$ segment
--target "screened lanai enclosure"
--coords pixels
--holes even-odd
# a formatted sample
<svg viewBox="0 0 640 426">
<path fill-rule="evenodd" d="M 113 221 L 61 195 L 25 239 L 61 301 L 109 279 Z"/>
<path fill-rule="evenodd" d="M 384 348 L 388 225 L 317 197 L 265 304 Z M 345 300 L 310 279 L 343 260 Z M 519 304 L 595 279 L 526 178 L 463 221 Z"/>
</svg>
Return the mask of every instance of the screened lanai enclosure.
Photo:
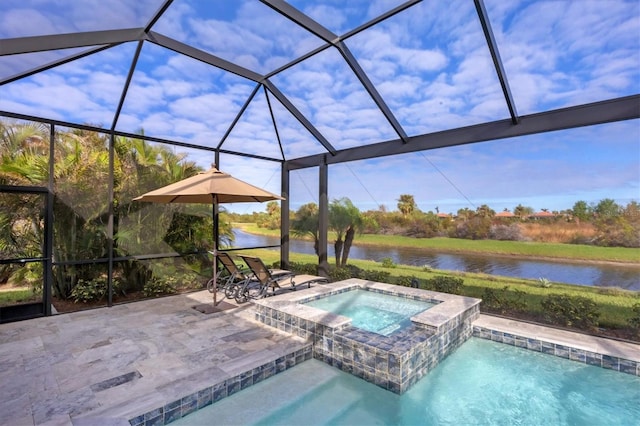
<svg viewBox="0 0 640 426">
<path fill-rule="evenodd" d="M 227 1 L 175 0 L 2 0 L 0 10 L 0 287 L 25 290 L 22 298 L 0 305 L 0 322 L 53 314 L 56 301 L 96 299 L 109 306 L 135 294 L 148 298 L 168 287 L 185 291 L 200 289 L 211 272 L 211 208 L 200 205 L 155 205 L 132 201 L 138 195 L 216 166 L 223 171 L 281 196 L 281 262 L 285 268 L 289 261 L 290 211 L 310 201 L 319 205 L 320 273 L 327 267 L 328 204 L 332 198 L 365 194 L 375 209 L 390 202 L 376 193 L 402 170 L 410 189 L 429 199 L 442 186 L 454 193 L 440 197 L 468 199 L 479 176 L 492 175 L 496 186 L 510 177 L 501 175 L 499 154 L 527 147 L 517 162 L 517 175 L 543 182 L 534 158 L 556 169 L 566 167 L 572 178 L 585 180 L 619 167 L 638 178 L 637 164 L 610 164 L 607 168 L 575 171 L 567 164 L 588 145 L 614 152 L 632 147 L 630 158 L 638 154 L 640 106 L 640 5 L 639 1 L 367 0 L 249 0 Z M 443 173 L 440 162 L 444 157 L 456 159 L 460 176 Z M 553 149 L 560 140 L 570 142 L 571 150 L 560 154 Z M 239 211 L 264 210 L 264 206 L 243 205 Z M 547 185 L 562 191 L 561 180 Z M 470 166 L 485 161 L 485 170 Z"/>
</svg>

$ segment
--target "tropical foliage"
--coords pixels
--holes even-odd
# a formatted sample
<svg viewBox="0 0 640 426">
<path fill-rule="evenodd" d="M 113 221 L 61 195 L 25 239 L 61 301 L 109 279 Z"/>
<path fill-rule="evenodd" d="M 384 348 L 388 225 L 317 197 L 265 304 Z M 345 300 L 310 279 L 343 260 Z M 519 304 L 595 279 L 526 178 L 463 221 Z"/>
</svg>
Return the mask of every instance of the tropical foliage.
<svg viewBox="0 0 640 426">
<path fill-rule="evenodd" d="M 356 234 L 362 231 L 365 222 L 358 208 L 347 197 L 331 201 L 329 208 L 329 229 L 335 232 L 336 238 L 334 242 L 336 265 L 339 268 L 347 265 L 350 250 L 353 244 Z M 309 203 L 300 207 L 295 213 L 291 223 L 291 227 L 293 235 L 302 237 L 309 236 L 313 238 L 315 252 L 319 255 L 319 213 L 318 206 L 314 203 Z"/>
<path fill-rule="evenodd" d="M 79 291 L 73 292 L 80 282 L 107 285 L 107 269 L 110 246 L 109 219 L 113 218 L 113 238 L 114 278 L 119 281 L 118 292 L 124 294 L 142 290 L 148 282 L 162 280 L 158 274 L 177 274 L 194 271 L 206 274 L 212 260 L 203 253 L 212 248 L 211 206 L 185 205 L 157 205 L 132 201 L 135 197 L 151 190 L 196 174 L 201 168 L 171 147 L 134 138 L 116 137 L 112 140 L 108 134 L 82 130 L 56 128 L 53 141 L 53 177 L 53 292 L 56 297 L 64 299 L 74 296 L 78 300 L 84 300 Z M 0 185 L 7 187 L 48 187 L 50 175 L 50 127 L 41 124 L 0 122 Z M 0 192 L 0 248 L 4 259 L 42 258 L 46 191 L 43 195 L 18 192 Z M 25 269 L 11 263 L 0 267 L 0 283 L 25 280 Z M 220 232 L 222 244 L 230 242 L 232 235 L 230 223 L 222 222 Z M 157 261 L 141 261 L 139 256 L 168 257 Z M 26 269 L 41 269 L 40 262 Z M 93 289 L 98 294 L 105 294 L 99 289 Z M 41 275 L 34 281 L 42 283 Z M 172 253 L 184 254 L 177 258 Z"/>
<path fill-rule="evenodd" d="M 291 228 L 293 236 L 302 237 L 309 236 L 313 239 L 314 245 L 314 251 L 317 256 L 319 253 L 319 210 L 317 204 L 313 203 L 308 203 L 301 206 L 295 213 L 291 223 Z"/>
<path fill-rule="evenodd" d="M 256 223 L 261 227 L 269 229 L 279 229 L 281 221 L 281 211 L 280 204 L 276 201 L 272 201 L 267 203 L 266 209 L 266 213 L 259 214 L 257 218 Z"/>
<path fill-rule="evenodd" d="M 408 216 L 410 214 L 417 208 L 415 200 L 413 195 L 407 194 L 402 194 L 399 198 L 397 206 L 399 211 L 401 212 L 404 217 Z"/>
<path fill-rule="evenodd" d="M 359 209 L 346 197 L 331 202 L 329 206 L 329 228 L 336 233 L 336 239 L 334 243 L 336 266 L 341 267 L 346 266 L 350 250 L 354 240 L 356 232 L 361 232 L 363 226 L 363 222 Z"/>
<path fill-rule="evenodd" d="M 387 211 L 383 205 L 380 209 L 360 212 L 359 217 L 360 231 L 366 235 L 378 234 L 404 236 L 418 238 L 446 237 L 475 240 L 531 241 L 588 245 L 610 247 L 623 247 L 636 248 L 640 247 L 640 204 L 634 200 L 623 206 L 610 199 L 605 199 L 596 204 L 590 205 L 583 201 L 576 202 L 573 208 L 558 212 L 550 212 L 546 209 L 536 214 L 533 208 L 519 204 L 510 212 L 506 209 L 499 215 L 486 204 L 474 208 L 463 208 L 457 211 L 455 215 L 421 211 L 411 203 L 412 197 L 404 193 L 399 200 L 398 211 Z M 317 242 L 317 205 L 311 203 L 302 206 L 298 211 L 292 213 L 292 233 L 297 236 L 309 235 Z M 234 222 L 255 222 L 252 218 L 235 216 Z"/>
</svg>

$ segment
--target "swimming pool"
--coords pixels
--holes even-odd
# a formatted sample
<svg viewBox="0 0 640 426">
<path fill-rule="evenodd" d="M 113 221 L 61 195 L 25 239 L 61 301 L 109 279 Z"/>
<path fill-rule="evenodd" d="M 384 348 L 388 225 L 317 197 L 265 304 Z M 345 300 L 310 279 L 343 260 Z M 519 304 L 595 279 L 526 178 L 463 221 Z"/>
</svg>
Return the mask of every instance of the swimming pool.
<svg viewBox="0 0 640 426">
<path fill-rule="evenodd" d="M 178 426 L 199 424 L 252 425 L 330 424 L 353 425 L 371 424 L 424 425 L 459 424 L 508 424 L 599 425 L 606 424 L 637 425 L 640 418 L 640 377 L 609 370 L 479 338 L 471 338 L 403 395 L 397 395 L 316 360 L 310 360 L 292 368 L 172 423 Z"/>
<path fill-rule="evenodd" d="M 305 303 L 306 305 L 348 317 L 352 319 L 352 326 L 386 336 L 406 328 L 412 325 L 411 317 L 432 307 L 435 303 L 406 298 L 359 289 L 342 292 Z"/>
</svg>

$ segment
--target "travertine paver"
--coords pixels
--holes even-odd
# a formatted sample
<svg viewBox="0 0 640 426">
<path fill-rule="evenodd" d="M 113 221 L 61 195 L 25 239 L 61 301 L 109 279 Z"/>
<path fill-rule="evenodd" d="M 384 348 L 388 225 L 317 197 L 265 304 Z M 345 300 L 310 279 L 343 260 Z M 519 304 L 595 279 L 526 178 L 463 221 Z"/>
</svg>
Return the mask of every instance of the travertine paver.
<svg viewBox="0 0 640 426">
<path fill-rule="evenodd" d="M 194 304 L 211 303 L 211 294 L 200 292 L 56 316 L 0 325 L 0 425 L 128 425 L 128 419 L 164 405 L 177 399 L 305 346 L 303 340 L 253 321 L 254 311 L 249 305 L 213 314 L 203 314 L 193 309 Z M 632 360 L 640 361 L 640 345 L 563 331 L 505 319 L 481 315 L 473 325 Z M 316 292 L 313 287 L 309 290 L 300 290 L 295 298 L 303 291 Z"/>
<path fill-rule="evenodd" d="M 0 378 L 2 393 L 0 400 L 0 424 L 13 426 L 41 424 L 59 425 L 114 424 L 128 424 L 128 419 L 211 385 L 262 363 L 305 346 L 304 340 L 254 322 L 249 305 L 211 314 L 204 314 L 192 308 L 196 305 L 211 302 L 211 293 L 199 292 L 56 316 L 0 325 Z"/>
<path fill-rule="evenodd" d="M 511 333 L 528 338 L 540 340 L 601 354 L 613 356 L 630 360 L 640 362 L 640 345 L 628 342 L 615 340 L 553 328 L 508 319 L 485 315 L 481 315 L 479 319 L 474 322 L 474 326 L 478 326 L 497 331 Z"/>
</svg>

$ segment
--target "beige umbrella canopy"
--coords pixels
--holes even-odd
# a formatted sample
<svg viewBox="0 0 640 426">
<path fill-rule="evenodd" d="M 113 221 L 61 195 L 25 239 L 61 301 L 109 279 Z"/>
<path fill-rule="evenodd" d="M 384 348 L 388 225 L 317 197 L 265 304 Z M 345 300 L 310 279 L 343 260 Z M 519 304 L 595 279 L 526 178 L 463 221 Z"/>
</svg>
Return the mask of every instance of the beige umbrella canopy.
<svg viewBox="0 0 640 426">
<path fill-rule="evenodd" d="M 251 202 L 260 202 L 285 199 L 280 196 L 269 192 L 233 177 L 213 167 L 209 170 L 147 193 L 133 199 L 137 201 L 160 203 L 212 203 L 214 223 L 213 228 L 214 250 L 213 270 L 215 279 L 217 275 L 217 252 L 218 230 L 218 218 L 216 212 L 216 205 L 222 203 Z M 214 305 L 216 305 L 216 294 L 214 290 Z"/>
<path fill-rule="evenodd" d="M 282 200 L 282 197 L 235 178 L 215 168 L 211 169 L 180 181 L 152 191 L 135 198 L 134 200 L 161 203 L 212 203 L 261 202 L 273 200 Z"/>
</svg>

